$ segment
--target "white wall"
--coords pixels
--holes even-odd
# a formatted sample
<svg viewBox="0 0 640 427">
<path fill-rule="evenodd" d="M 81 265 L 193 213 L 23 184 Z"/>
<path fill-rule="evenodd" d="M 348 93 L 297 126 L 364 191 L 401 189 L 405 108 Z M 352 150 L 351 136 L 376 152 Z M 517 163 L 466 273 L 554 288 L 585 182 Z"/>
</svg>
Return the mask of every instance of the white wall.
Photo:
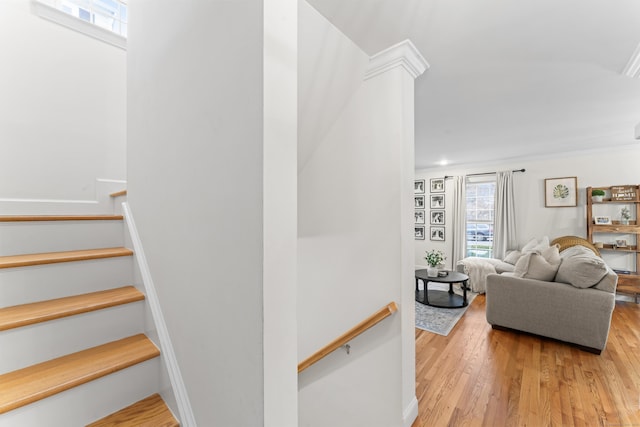
<svg viewBox="0 0 640 427">
<path fill-rule="evenodd" d="M 227 2 L 184 0 L 177 9 L 174 1 L 130 2 L 131 21 L 128 52 L 128 152 L 129 202 L 136 221 L 198 426 L 294 426 L 297 418 L 295 303 L 296 233 L 296 164 L 295 160 L 296 86 L 296 4 L 288 0 Z"/>
<path fill-rule="evenodd" d="M 126 180 L 126 51 L 42 19 L 32 13 L 30 0 L 2 0 L 0 4 L 0 50 L 3 64 L 0 69 L 0 136 L 2 151 L 0 158 L 0 199 L 96 200 L 96 178 Z"/>
<path fill-rule="evenodd" d="M 516 160 L 499 164 L 476 165 L 463 167 L 416 171 L 416 179 L 426 179 L 428 184 L 429 178 L 477 173 L 525 168 L 527 172 L 514 174 L 514 180 L 516 195 L 516 218 L 518 233 L 518 241 L 520 247 L 534 237 L 538 238 L 547 235 L 551 239 L 565 235 L 586 236 L 586 187 L 619 185 L 640 183 L 637 163 L 640 156 L 640 148 L 629 147 L 598 152 L 583 153 L 579 152 L 562 156 L 527 160 Z M 576 176 L 578 184 L 578 207 L 545 208 L 544 197 L 544 182 L 545 178 L 567 177 Z M 450 232 L 452 210 L 451 189 L 449 186 L 446 190 L 446 222 L 447 240 L 443 242 L 429 241 L 428 233 L 425 241 L 415 241 L 415 266 L 425 266 L 424 251 L 432 249 L 442 249 L 448 256 L 448 266 L 451 267 L 451 241 L 448 237 Z M 605 259 L 612 265 L 623 268 L 632 257 L 620 258 L 612 258 L 604 254 Z M 617 212 L 610 212 L 612 217 L 620 214 Z"/>
<path fill-rule="evenodd" d="M 363 82 L 368 56 L 305 2 L 300 5 L 299 68 L 299 141 L 298 212 L 299 216 L 298 355 L 302 360 L 392 300 L 399 303 L 400 312 L 379 324 L 351 342 L 351 355 L 340 349 L 301 373 L 299 380 L 300 426 L 403 426 L 403 413 L 415 399 L 415 359 L 412 249 L 413 245 L 409 221 L 412 215 L 413 145 L 413 78 L 400 67 Z M 408 343 L 404 341 L 404 332 L 411 336 Z"/>
</svg>

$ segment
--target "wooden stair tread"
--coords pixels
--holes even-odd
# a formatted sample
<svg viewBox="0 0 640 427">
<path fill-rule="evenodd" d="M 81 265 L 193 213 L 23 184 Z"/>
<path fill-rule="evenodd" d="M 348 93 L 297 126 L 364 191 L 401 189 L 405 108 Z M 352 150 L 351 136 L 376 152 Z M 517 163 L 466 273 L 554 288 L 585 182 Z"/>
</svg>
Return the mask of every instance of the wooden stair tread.
<svg viewBox="0 0 640 427">
<path fill-rule="evenodd" d="M 159 394 L 154 394 L 148 397 L 88 425 L 85 427 L 178 427 L 179 424 Z"/>
<path fill-rule="evenodd" d="M 116 192 L 110 194 L 110 197 L 118 197 L 127 195 L 127 189 Z"/>
<path fill-rule="evenodd" d="M 131 256 L 133 251 L 123 247 L 109 248 L 71 251 L 30 254 L 7 256 L 0 257 L 0 268 L 8 268 L 57 263 L 106 258 L 125 256 Z"/>
<path fill-rule="evenodd" d="M 8 373 L 0 375 L 0 383 L 2 391 L 0 395 L 0 414 L 34 402 L 142 362 L 157 357 L 160 353 L 157 347 L 142 333 L 134 336 L 115 341 Z"/>
<path fill-rule="evenodd" d="M 38 302 L 8 307 L 0 309 L 0 331 L 65 317 L 138 301 L 143 300 L 145 296 L 133 286 L 127 286 L 119 288 L 78 295 Z"/>
<path fill-rule="evenodd" d="M 123 215 L 17 215 L 13 216 L 0 216 L 0 222 L 24 222 L 57 221 L 114 221 L 123 220 Z"/>
</svg>

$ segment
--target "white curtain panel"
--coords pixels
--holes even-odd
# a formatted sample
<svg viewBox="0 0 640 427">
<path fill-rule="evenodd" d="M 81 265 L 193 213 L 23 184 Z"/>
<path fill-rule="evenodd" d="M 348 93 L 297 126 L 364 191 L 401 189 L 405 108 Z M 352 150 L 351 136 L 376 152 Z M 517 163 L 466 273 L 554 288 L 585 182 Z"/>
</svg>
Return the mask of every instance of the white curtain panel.
<svg viewBox="0 0 640 427">
<path fill-rule="evenodd" d="M 456 175 L 453 179 L 453 199 L 452 201 L 453 209 L 451 233 L 452 237 L 452 252 L 451 257 L 452 265 L 452 269 L 455 270 L 458 261 L 466 257 L 466 206 L 465 177 Z"/>
<path fill-rule="evenodd" d="M 515 204 L 513 184 L 513 171 L 499 171 L 497 175 L 495 197 L 495 220 L 493 250 L 493 257 L 503 259 L 508 250 L 517 249 L 516 225 L 515 216 Z"/>
</svg>

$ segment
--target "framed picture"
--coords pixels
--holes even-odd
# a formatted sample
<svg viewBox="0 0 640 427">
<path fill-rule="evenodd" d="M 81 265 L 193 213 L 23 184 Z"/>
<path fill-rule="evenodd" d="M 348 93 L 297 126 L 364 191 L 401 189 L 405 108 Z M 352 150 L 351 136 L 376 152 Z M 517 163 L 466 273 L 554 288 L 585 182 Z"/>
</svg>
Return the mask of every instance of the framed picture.
<svg viewBox="0 0 640 427">
<path fill-rule="evenodd" d="M 424 210 L 415 210 L 415 224 L 424 224 L 426 223 L 425 212 Z"/>
<path fill-rule="evenodd" d="M 577 177 L 564 177 L 562 178 L 555 178 L 545 179 L 545 207 L 573 207 L 577 206 Z"/>
<path fill-rule="evenodd" d="M 414 196 L 414 207 L 417 209 L 424 209 L 425 207 L 425 196 L 423 195 L 417 195 L 419 196 Z"/>
<path fill-rule="evenodd" d="M 430 224 L 433 225 L 444 225 L 445 223 L 445 211 L 443 210 L 431 210 L 430 213 Z"/>
<path fill-rule="evenodd" d="M 594 223 L 597 225 L 608 225 L 612 224 L 611 219 L 609 216 L 595 216 L 594 219 Z"/>
<path fill-rule="evenodd" d="M 415 180 L 414 183 L 414 194 L 424 194 L 425 192 L 425 180 Z"/>
<path fill-rule="evenodd" d="M 415 226 L 415 239 L 418 240 L 424 240 L 425 238 L 425 227 L 423 226 Z"/>
<path fill-rule="evenodd" d="M 443 193 L 445 190 L 445 179 L 443 178 L 432 178 L 434 179 L 430 179 L 430 184 L 431 192 L 434 193 Z"/>
<path fill-rule="evenodd" d="M 445 239 L 445 227 L 436 226 L 434 227 L 430 227 L 430 240 L 435 241 L 444 241 Z"/>
<path fill-rule="evenodd" d="M 444 209 L 445 207 L 445 201 L 444 194 L 431 194 L 430 197 L 430 205 L 431 209 Z"/>
</svg>

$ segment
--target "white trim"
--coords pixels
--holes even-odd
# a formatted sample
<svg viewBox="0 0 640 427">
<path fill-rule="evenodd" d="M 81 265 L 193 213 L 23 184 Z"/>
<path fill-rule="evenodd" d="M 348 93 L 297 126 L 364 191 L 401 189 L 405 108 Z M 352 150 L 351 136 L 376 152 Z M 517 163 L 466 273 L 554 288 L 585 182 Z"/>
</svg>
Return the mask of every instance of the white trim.
<svg viewBox="0 0 640 427">
<path fill-rule="evenodd" d="M 407 39 L 380 52 L 370 57 L 369 64 L 364 79 L 367 80 L 396 67 L 400 66 L 404 68 L 414 79 L 424 73 L 424 71 L 430 67 L 426 60 L 411 41 Z"/>
<path fill-rule="evenodd" d="M 183 381 L 177 360 L 162 313 L 159 301 L 144 252 L 140 238 L 131 212 L 127 202 L 121 204 L 133 246 L 134 253 L 138 264 L 144 287 L 146 296 L 155 325 L 162 354 L 164 358 L 178 408 L 180 421 L 180 425 L 184 427 L 196 427 L 195 418 L 190 403 L 185 385 Z"/>
<path fill-rule="evenodd" d="M 622 74 L 632 78 L 636 77 L 640 77 L 640 45 L 639 43 L 622 72 Z"/>
<path fill-rule="evenodd" d="M 118 34 L 82 20 L 41 2 L 38 0 L 32 0 L 32 9 L 35 14 L 43 18 L 63 26 L 119 48 L 126 50 L 127 42 L 126 38 Z"/>
<path fill-rule="evenodd" d="M 97 182 L 106 183 L 113 183 L 126 185 L 127 183 L 127 181 L 126 180 L 108 179 L 101 178 L 97 178 L 96 180 Z"/>
<path fill-rule="evenodd" d="M 121 190 L 126 186 L 126 180 L 103 179 L 97 178 L 95 182 L 95 192 L 94 199 L 57 199 L 35 198 L 0 198 L 0 215 L 14 215 L 47 214 L 51 215 L 60 214 L 110 214 L 114 212 L 114 200 L 110 196 L 111 193 Z"/>
<path fill-rule="evenodd" d="M 635 128 L 635 139 L 640 140 L 640 123 L 638 123 Z"/>
<path fill-rule="evenodd" d="M 405 409 L 403 415 L 403 427 L 411 427 L 414 422 L 418 416 L 418 401 L 415 395 L 410 403 Z"/>
</svg>

